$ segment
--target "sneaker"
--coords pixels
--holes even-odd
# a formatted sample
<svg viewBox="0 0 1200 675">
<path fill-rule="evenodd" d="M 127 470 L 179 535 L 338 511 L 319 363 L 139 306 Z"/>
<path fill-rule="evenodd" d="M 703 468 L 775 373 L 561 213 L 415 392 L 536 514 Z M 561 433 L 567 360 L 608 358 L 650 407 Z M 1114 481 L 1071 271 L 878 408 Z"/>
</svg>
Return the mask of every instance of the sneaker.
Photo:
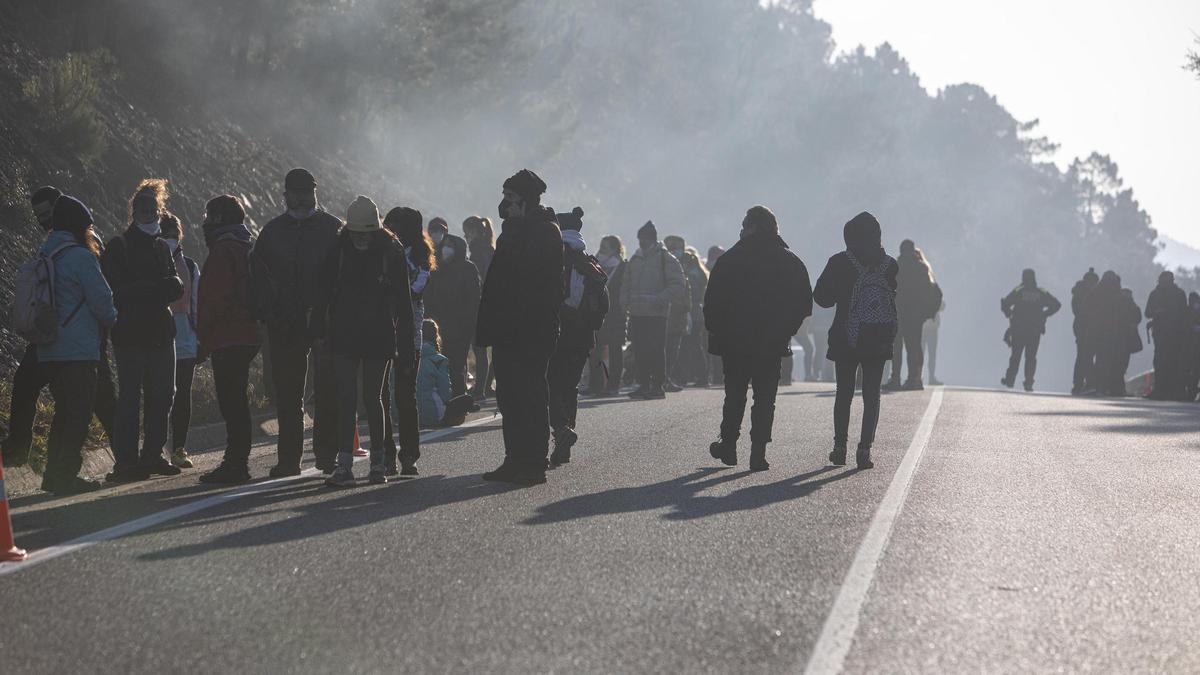
<svg viewBox="0 0 1200 675">
<path fill-rule="evenodd" d="M 516 474 L 517 470 L 515 465 L 507 460 L 494 470 L 483 474 L 482 479 L 486 481 L 499 482 L 511 482 L 514 475 Z"/>
<path fill-rule="evenodd" d="M 173 465 L 182 469 L 186 469 L 195 468 L 187 452 L 184 448 L 177 448 L 171 454 L 170 461 Z"/>
<path fill-rule="evenodd" d="M 710 445 L 710 454 L 714 459 L 718 459 L 724 464 L 728 466 L 736 466 L 738 462 L 736 447 L 736 443 L 726 443 L 721 440 L 717 440 Z"/>
<path fill-rule="evenodd" d="M 845 466 L 847 462 L 847 451 L 845 447 L 835 447 L 834 450 L 829 453 L 829 461 L 836 466 Z"/>
<path fill-rule="evenodd" d="M 860 448 L 856 451 L 856 463 L 859 470 L 873 469 L 874 465 L 870 458 L 870 448 Z"/>
<path fill-rule="evenodd" d="M 373 485 L 384 484 L 388 482 L 384 469 L 371 469 L 368 475 L 368 483 Z"/>
<path fill-rule="evenodd" d="M 143 467 L 137 466 L 115 469 L 105 476 L 105 482 L 117 484 L 135 482 L 147 480 L 150 475 L 149 471 Z"/>
<path fill-rule="evenodd" d="M 919 380 L 909 380 L 902 385 L 902 390 L 907 391 L 919 391 L 924 390 L 923 383 Z"/>
<path fill-rule="evenodd" d="M 404 464 L 401 468 L 399 474 L 400 476 L 407 477 L 418 476 L 418 470 L 415 464 Z"/>
<path fill-rule="evenodd" d="M 299 476 L 301 472 L 300 466 L 283 465 L 281 464 L 275 466 L 270 469 L 269 474 L 270 478 L 281 478 Z"/>
<path fill-rule="evenodd" d="M 882 390 L 887 391 L 896 391 L 901 389 L 902 385 L 899 379 L 891 379 L 881 387 Z"/>
<path fill-rule="evenodd" d="M 351 487 L 355 485 L 356 481 L 352 469 L 348 467 L 338 467 L 325 481 L 325 485 L 331 487 Z"/>
<path fill-rule="evenodd" d="M 199 478 L 199 482 L 207 484 L 242 484 L 250 481 L 250 475 L 246 466 L 242 465 L 237 465 L 223 461 L 218 467 L 206 473 L 201 474 Z"/>
<path fill-rule="evenodd" d="M 644 398 L 648 400 L 661 400 L 666 398 L 666 391 L 662 388 L 650 390 Z"/>
<path fill-rule="evenodd" d="M 57 496 L 69 496 L 94 492 L 103 488 L 102 484 L 99 481 L 89 480 L 76 476 L 66 480 L 52 481 L 43 480 L 41 487 L 42 490 Z"/>
<path fill-rule="evenodd" d="M 157 461 L 152 461 L 143 465 L 149 475 L 173 476 L 181 474 L 182 470 L 165 459 L 160 457 Z"/>
</svg>

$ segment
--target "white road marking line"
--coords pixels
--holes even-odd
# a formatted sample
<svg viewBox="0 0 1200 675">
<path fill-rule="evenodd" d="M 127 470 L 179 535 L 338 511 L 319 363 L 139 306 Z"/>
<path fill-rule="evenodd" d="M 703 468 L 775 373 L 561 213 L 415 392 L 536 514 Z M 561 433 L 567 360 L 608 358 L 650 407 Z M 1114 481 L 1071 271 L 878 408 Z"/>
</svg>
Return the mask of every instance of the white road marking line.
<svg viewBox="0 0 1200 675">
<path fill-rule="evenodd" d="M 88 534 L 61 544 L 30 552 L 28 558 L 22 562 L 0 563 L 0 576 L 30 568 L 40 563 L 79 551 L 95 544 L 124 536 L 244 497 L 268 491 L 290 483 L 321 474 L 316 468 L 310 468 L 301 472 L 300 476 L 273 479 L 232 489 L 185 504 Z M 426 442 L 456 433 L 464 429 L 483 425 L 500 419 L 499 414 L 477 419 L 457 427 L 434 430 L 421 435 L 421 441 Z M 368 457 L 356 458 L 355 462 L 366 461 Z"/>
<path fill-rule="evenodd" d="M 913 476 L 930 438 L 943 398 L 943 387 L 938 387 L 933 390 L 929 403 L 911 443 L 880 505 L 844 579 L 836 599 L 804 671 L 808 675 L 829 675 L 840 673 L 853 642 L 859 624 L 861 612 L 880 560 L 888 544 L 895 521 L 905 502 Z"/>
</svg>

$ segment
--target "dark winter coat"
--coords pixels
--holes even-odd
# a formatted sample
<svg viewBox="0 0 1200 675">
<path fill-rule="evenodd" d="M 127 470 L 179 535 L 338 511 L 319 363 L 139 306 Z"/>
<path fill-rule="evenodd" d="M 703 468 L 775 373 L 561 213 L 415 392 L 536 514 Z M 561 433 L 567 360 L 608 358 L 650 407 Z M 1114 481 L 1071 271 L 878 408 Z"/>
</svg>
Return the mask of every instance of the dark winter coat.
<svg viewBox="0 0 1200 675">
<path fill-rule="evenodd" d="M 622 280 L 624 276 L 625 263 L 623 260 L 613 271 L 608 280 L 607 285 L 610 302 L 610 307 L 603 324 L 596 336 L 601 340 L 607 342 L 624 342 L 626 337 L 627 321 L 627 313 L 624 307 L 620 304 Z"/>
<path fill-rule="evenodd" d="M 1166 283 L 1160 282 L 1150 294 L 1146 304 L 1145 315 L 1152 323 L 1152 333 L 1156 344 L 1179 344 L 1186 339 L 1190 331 L 1190 311 L 1186 292 L 1172 282 Z"/>
<path fill-rule="evenodd" d="M 474 337 L 481 290 L 480 278 L 475 266 L 467 257 L 467 246 L 465 240 L 453 235 L 446 235 L 441 246 L 451 245 L 456 253 L 449 261 L 439 258 L 437 268 L 431 273 L 424 291 L 424 306 L 425 316 L 437 320 L 443 343 L 452 344 L 469 343 Z"/>
<path fill-rule="evenodd" d="M 514 345 L 553 354 L 558 335 L 558 312 L 563 300 L 562 271 L 562 238 L 552 208 L 537 206 L 525 217 L 504 219 L 495 254 L 482 290 L 479 308 L 475 344 L 479 346 Z"/>
<path fill-rule="evenodd" d="M 1080 327 L 1097 353 L 1109 359 L 1139 351 L 1142 346 L 1138 331 L 1142 313 L 1131 298 L 1126 297 L 1115 278 L 1111 284 L 1106 280 L 1092 286 L 1078 312 L 1087 320 Z"/>
<path fill-rule="evenodd" d="M 1072 288 L 1071 308 L 1074 316 L 1073 329 L 1077 342 L 1087 338 L 1088 328 L 1092 321 L 1090 314 L 1090 302 L 1089 297 L 1097 287 L 1098 282 L 1092 279 L 1084 278 L 1077 282 Z"/>
<path fill-rule="evenodd" d="M 259 235 L 252 254 L 252 269 L 253 293 L 256 298 L 266 298 L 263 315 L 257 318 L 301 331 L 305 325 L 307 312 L 316 305 L 321 289 L 323 265 L 330 250 L 335 246 L 342 223 L 337 217 L 319 209 L 314 215 L 303 221 L 298 221 L 285 212 L 267 223 Z"/>
<path fill-rule="evenodd" d="M 942 297 L 941 291 L 933 280 L 931 271 L 927 263 L 915 254 L 901 254 L 897 260 L 898 267 L 897 278 L 897 292 L 896 301 L 899 321 L 906 325 L 910 322 L 920 324 L 934 316 L 940 309 Z"/>
<path fill-rule="evenodd" d="M 588 328 L 579 316 L 578 309 L 565 303 L 560 308 L 560 332 L 556 348 L 556 352 L 587 355 L 595 346 L 596 332 Z M 586 277 L 595 274 L 595 279 L 600 279 L 599 273 L 593 268 L 588 254 L 584 251 L 577 251 L 563 244 L 563 296 L 570 296 L 570 287 L 573 271 L 577 271 Z M 611 314 L 611 304 L 609 310 Z"/>
<path fill-rule="evenodd" d="M 859 275 L 844 250 L 836 254 L 829 259 L 813 291 L 813 300 L 824 308 L 836 307 L 833 322 L 828 331 L 828 345 L 826 356 L 829 361 L 891 359 L 893 351 L 893 340 L 871 343 L 860 340 L 856 349 L 850 346 L 846 325 L 848 319 L 852 294 Z M 865 264 L 882 265 L 890 287 L 894 290 L 897 286 L 898 265 L 895 259 L 880 250 L 875 259 Z"/>
<path fill-rule="evenodd" d="M 114 347 L 160 347 L 174 341 L 176 329 L 169 305 L 183 296 L 183 282 L 178 276 L 172 255 L 164 240 L 159 236 L 147 234 L 132 224 L 123 234 L 113 238 L 107 245 L 101 260 L 101 268 L 113 294 L 113 301 L 118 311 L 117 320 L 110 333 Z"/>
<path fill-rule="evenodd" d="M 1022 284 L 1015 288 L 1001 300 L 1001 311 L 1010 318 L 1010 326 L 1013 332 L 1020 335 L 1031 336 L 1044 334 L 1046 319 L 1061 310 L 1061 303 L 1047 291 L 1039 287 Z"/>
<path fill-rule="evenodd" d="M 495 249 L 491 242 L 485 240 L 477 239 L 469 244 L 469 259 L 475 265 L 481 282 L 485 280 L 493 258 L 495 254 Z"/>
<path fill-rule="evenodd" d="M 252 243 L 244 236 L 227 235 L 210 242 L 209 252 L 199 280 L 197 329 L 201 354 L 208 354 L 222 347 L 242 345 L 260 345 L 261 340 L 258 324 L 250 314 L 249 291 L 249 253 Z"/>
<path fill-rule="evenodd" d="M 798 332 L 804 320 L 812 314 L 812 289 L 806 267 L 777 234 L 758 233 L 741 240 L 721 256 L 710 275 L 703 303 L 704 324 L 710 334 L 709 353 L 721 356 L 790 355 L 790 339 Z"/>
</svg>

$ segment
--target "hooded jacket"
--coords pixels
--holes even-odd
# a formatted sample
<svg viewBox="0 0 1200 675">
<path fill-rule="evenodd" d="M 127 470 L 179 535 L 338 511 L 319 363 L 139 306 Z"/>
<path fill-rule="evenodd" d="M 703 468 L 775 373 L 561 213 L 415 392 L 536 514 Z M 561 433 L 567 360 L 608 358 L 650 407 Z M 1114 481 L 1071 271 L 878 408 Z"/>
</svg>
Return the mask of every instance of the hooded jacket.
<svg viewBox="0 0 1200 675">
<path fill-rule="evenodd" d="M 314 307 L 320 295 L 322 278 L 322 269 L 328 253 L 335 245 L 342 223 L 337 217 L 319 209 L 307 220 L 299 221 L 286 212 L 269 221 L 261 232 L 254 246 L 251 260 L 252 268 L 252 283 L 261 287 L 252 289 L 255 296 L 268 298 L 264 316 L 257 317 L 290 328 L 303 329 L 308 311 Z"/>
<path fill-rule="evenodd" d="M 231 346 L 256 346 L 262 344 L 258 324 L 250 314 L 249 285 L 249 253 L 252 246 L 251 234 L 245 226 L 236 227 L 206 228 L 206 239 L 209 249 L 200 277 L 198 296 L 198 313 L 197 330 L 200 346 L 199 355 L 205 356 L 218 349 Z"/>
<path fill-rule="evenodd" d="M 430 274 L 424 293 L 424 315 L 437 320 L 444 341 L 454 343 L 470 342 L 474 338 L 481 290 L 480 278 L 476 267 L 467 257 L 467 243 L 461 238 L 447 233 L 442 242 L 441 247 L 451 246 L 455 252 L 450 260 L 443 259 L 439 253 L 437 268 Z"/>
<path fill-rule="evenodd" d="M 931 269 L 927 262 L 914 252 L 902 253 L 897 259 L 898 268 L 897 277 L 897 294 L 896 301 L 900 323 L 916 322 L 921 323 L 933 317 L 941 306 L 941 292 L 934 281 Z"/>
<path fill-rule="evenodd" d="M 897 289 L 898 264 L 895 259 L 886 254 L 881 244 L 880 226 L 873 216 L 863 213 L 845 224 L 844 235 L 848 250 L 836 254 L 829 259 L 813 291 L 814 301 L 823 308 L 836 307 L 834 318 L 829 330 L 826 357 L 829 361 L 891 359 L 893 351 L 893 339 L 871 343 L 859 342 L 857 348 L 851 347 L 846 330 L 853 290 L 859 276 L 847 253 L 852 253 L 860 263 L 870 268 L 882 268 L 891 288 Z"/>
<path fill-rule="evenodd" d="M 131 225 L 124 233 L 110 240 L 101 259 L 101 266 L 112 292 L 118 316 L 111 332 L 112 343 L 116 347 L 153 348 L 173 343 L 176 332 L 170 305 L 183 296 L 183 281 L 177 276 L 176 267 L 166 243 L 160 236 L 147 234 L 135 225 Z"/>
<path fill-rule="evenodd" d="M 1183 340 L 1189 331 L 1190 312 L 1186 293 L 1172 281 L 1166 282 L 1160 281 L 1148 298 L 1145 309 L 1145 317 L 1152 321 L 1152 331 L 1156 344 L 1173 343 Z"/>
<path fill-rule="evenodd" d="M 58 337 L 53 343 L 37 345 L 37 357 L 40 362 L 96 361 L 100 359 L 101 330 L 113 325 L 117 318 L 112 292 L 101 270 L 101 266 L 95 255 L 85 247 L 73 246 L 62 251 L 54 258 L 55 278 L 55 303 L 59 318 Z M 40 249 L 42 253 L 48 255 L 61 245 L 75 242 L 75 236 L 70 231 L 51 231 Z"/>
<path fill-rule="evenodd" d="M 451 387 L 449 377 L 449 359 L 438 352 L 433 342 L 424 342 L 421 347 L 420 362 L 416 378 L 416 394 L 420 424 L 424 427 L 438 426 L 444 417 L 446 405 L 451 400 Z"/>
<path fill-rule="evenodd" d="M 648 250 L 644 250 L 640 247 L 625 264 L 622 272 L 621 293 L 621 305 L 631 317 L 670 317 L 672 305 L 682 305 L 686 296 L 686 280 L 680 264 L 665 248 L 660 241 Z"/>
<path fill-rule="evenodd" d="M 523 217 L 505 219 L 502 223 L 495 254 L 481 293 L 476 330 L 476 346 L 522 346 L 548 354 L 553 353 L 558 336 L 559 323 L 558 312 L 564 298 L 562 279 L 562 239 L 552 208 L 537 206 Z"/>
</svg>

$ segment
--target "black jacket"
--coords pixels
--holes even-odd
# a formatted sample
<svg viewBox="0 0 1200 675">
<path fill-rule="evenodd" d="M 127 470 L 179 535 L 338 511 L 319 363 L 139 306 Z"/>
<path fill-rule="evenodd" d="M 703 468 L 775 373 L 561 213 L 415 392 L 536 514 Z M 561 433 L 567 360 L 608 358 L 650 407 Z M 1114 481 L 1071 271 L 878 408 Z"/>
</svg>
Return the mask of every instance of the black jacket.
<svg viewBox="0 0 1200 675">
<path fill-rule="evenodd" d="M 856 350 L 850 347 L 846 326 L 852 294 L 858 275 L 844 250 L 831 257 L 818 280 L 813 293 L 814 301 L 823 308 L 836 307 L 834 319 L 828 333 L 828 346 L 826 358 L 831 361 L 879 359 L 891 359 L 893 350 L 893 340 L 880 341 L 874 345 L 860 341 Z M 890 285 L 894 290 L 897 285 L 898 264 L 895 259 L 882 253 L 882 261 L 877 264 L 886 266 L 886 275 Z"/>
<path fill-rule="evenodd" d="M 165 242 L 158 236 L 148 235 L 132 224 L 125 232 L 109 241 L 101 258 L 102 271 L 111 289 L 118 316 L 110 334 L 113 345 L 117 347 L 160 347 L 173 342 L 176 331 L 169 305 L 183 296 L 183 287 L 170 252 Z"/>
<path fill-rule="evenodd" d="M 1074 333 L 1077 340 L 1086 339 L 1089 327 L 1093 321 L 1090 311 L 1090 297 L 1097 287 L 1099 282 L 1084 278 L 1077 282 L 1072 288 L 1071 308 L 1074 316 L 1073 327 Z"/>
<path fill-rule="evenodd" d="M 713 355 L 784 356 L 791 354 L 790 342 L 806 318 L 812 314 L 812 289 L 806 267 L 778 235 L 759 233 L 741 240 L 720 257 L 711 273 L 704 298 L 703 310 L 705 327 L 710 333 L 709 350 Z"/>
<path fill-rule="evenodd" d="M 1046 319 L 1061 310 L 1061 303 L 1050 293 L 1039 287 L 1022 284 L 1015 288 L 1001 300 L 1001 310 L 1010 320 L 1010 326 L 1013 331 L 1025 335 L 1040 335 L 1045 333 Z"/>
<path fill-rule="evenodd" d="M 1188 303 L 1186 292 L 1173 283 L 1165 284 L 1160 282 L 1150 294 L 1145 307 L 1145 316 L 1152 322 L 1151 327 L 1156 345 L 1173 344 L 1186 339 L 1190 330 L 1191 312 Z"/>
<path fill-rule="evenodd" d="M 498 239 L 496 252 L 483 287 L 479 309 L 475 344 L 481 346 L 511 345 L 524 347 L 548 354 L 553 354 L 558 334 L 558 312 L 563 300 L 562 271 L 562 239 L 553 210 L 546 207 L 536 207 L 533 212 L 521 218 L 504 219 Z"/>
<path fill-rule="evenodd" d="M 442 259 L 439 252 L 438 266 L 430 275 L 423 295 L 425 316 L 437 320 L 442 340 L 447 343 L 459 343 L 470 342 L 474 336 L 481 289 L 480 278 L 476 267 L 467 257 L 467 246 L 465 240 L 453 235 L 446 235 L 441 246 L 449 244 L 455 249 L 455 255 L 448 261 Z"/>
<path fill-rule="evenodd" d="M 267 223 L 259 235 L 251 255 L 252 295 L 259 306 L 256 318 L 292 328 L 303 329 L 309 309 L 315 306 L 319 294 L 322 270 L 328 253 L 335 245 L 342 223 L 338 218 L 324 211 L 319 210 L 305 221 L 298 221 L 288 214 L 283 213 Z"/>
<path fill-rule="evenodd" d="M 475 265 L 481 282 L 485 280 L 492 260 L 495 254 L 495 249 L 491 242 L 477 239 L 469 244 L 469 259 Z"/>
</svg>

